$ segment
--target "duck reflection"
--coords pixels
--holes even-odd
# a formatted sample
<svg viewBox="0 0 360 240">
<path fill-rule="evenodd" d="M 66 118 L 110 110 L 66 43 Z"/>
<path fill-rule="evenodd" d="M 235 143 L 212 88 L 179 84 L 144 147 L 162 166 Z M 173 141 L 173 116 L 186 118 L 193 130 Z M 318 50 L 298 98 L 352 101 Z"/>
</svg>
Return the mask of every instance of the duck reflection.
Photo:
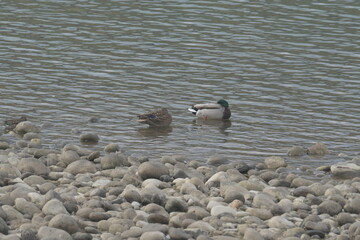
<svg viewBox="0 0 360 240">
<path fill-rule="evenodd" d="M 164 136 L 168 136 L 172 131 L 173 130 L 172 127 L 168 126 L 170 127 L 154 127 L 142 128 L 138 129 L 138 131 L 142 136 L 147 137 L 152 137 L 152 138 Z"/>
<path fill-rule="evenodd" d="M 196 118 L 193 122 L 194 125 L 203 126 L 203 125 L 207 126 L 211 126 L 215 127 L 219 129 L 220 133 L 227 135 L 230 134 L 225 130 L 232 126 L 231 120 L 204 120 L 200 118 L 197 119 Z"/>
</svg>

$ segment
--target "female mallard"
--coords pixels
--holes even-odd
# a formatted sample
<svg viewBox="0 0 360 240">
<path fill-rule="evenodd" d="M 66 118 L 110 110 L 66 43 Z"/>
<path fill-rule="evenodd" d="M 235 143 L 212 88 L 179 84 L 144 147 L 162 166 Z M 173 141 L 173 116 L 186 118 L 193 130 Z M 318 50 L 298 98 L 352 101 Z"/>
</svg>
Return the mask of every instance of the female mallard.
<svg viewBox="0 0 360 240">
<path fill-rule="evenodd" d="M 230 111 L 228 102 L 222 99 L 214 103 L 196 104 L 190 107 L 188 110 L 193 113 L 196 117 L 201 118 L 204 120 L 208 120 L 212 119 L 214 120 L 229 119 L 231 115 L 231 111 Z"/>
<path fill-rule="evenodd" d="M 138 115 L 138 122 L 142 123 L 149 124 L 150 127 L 168 127 L 172 121 L 172 117 L 168 112 L 166 108 L 160 108 L 141 115 Z"/>
</svg>

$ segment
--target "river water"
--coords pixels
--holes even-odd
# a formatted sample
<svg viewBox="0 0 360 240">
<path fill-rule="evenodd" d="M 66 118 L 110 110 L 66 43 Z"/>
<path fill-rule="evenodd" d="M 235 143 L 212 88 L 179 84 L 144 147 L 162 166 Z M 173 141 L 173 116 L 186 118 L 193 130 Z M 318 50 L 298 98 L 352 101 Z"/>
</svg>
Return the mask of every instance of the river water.
<svg viewBox="0 0 360 240">
<path fill-rule="evenodd" d="M 66 0 L 18 1 L 2 0 L 0 20 L 0 120 L 26 115 L 34 123 L 42 126 L 43 144 L 52 147 L 68 143 L 79 143 L 79 133 L 92 132 L 100 136 L 100 143 L 90 148 L 99 149 L 110 143 L 118 143 L 126 153 L 148 155 L 153 158 L 174 154 L 187 154 L 189 159 L 203 161 L 215 154 L 224 155 L 232 161 L 263 161 L 264 157 L 274 155 L 285 156 L 288 149 L 294 145 L 309 146 L 319 141 L 325 143 L 331 151 L 330 155 L 319 157 L 286 158 L 289 164 L 323 165 L 338 161 L 337 155 L 342 152 L 354 157 L 360 153 L 360 2 L 355 0 L 345 1 L 246 1 L 187 1 L 183 0 L 161 1 L 74 1 Z M 232 112 L 231 123 L 214 122 L 204 123 L 196 121 L 186 108 L 193 103 L 216 101 L 223 98 L 229 102 Z M 135 121 L 137 115 L 157 107 L 166 107 L 173 116 L 172 129 L 165 131 L 153 131 Z M 89 123 L 89 117 L 100 117 L 99 123 Z"/>
</svg>

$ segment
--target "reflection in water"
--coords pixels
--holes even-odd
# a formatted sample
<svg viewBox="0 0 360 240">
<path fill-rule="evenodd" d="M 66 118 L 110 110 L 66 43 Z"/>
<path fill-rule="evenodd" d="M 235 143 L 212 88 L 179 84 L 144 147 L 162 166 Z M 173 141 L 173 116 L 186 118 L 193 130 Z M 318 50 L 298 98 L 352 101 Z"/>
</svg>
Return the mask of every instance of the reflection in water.
<svg viewBox="0 0 360 240">
<path fill-rule="evenodd" d="M 145 137 L 149 137 L 154 138 L 164 136 L 169 136 L 169 133 L 171 133 L 173 129 L 172 128 L 172 127 L 157 128 L 155 127 L 149 127 L 147 128 L 142 128 L 138 129 L 138 131 L 141 135 Z"/>
<path fill-rule="evenodd" d="M 203 125 L 212 126 L 218 128 L 219 128 L 219 132 L 223 134 L 228 135 L 229 133 L 225 130 L 232 126 L 231 121 L 232 120 L 204 120 L 200 118 L 198 118 L 193 121 L 194 126 L 195 125 L 201 126 Z"/>
</svg>

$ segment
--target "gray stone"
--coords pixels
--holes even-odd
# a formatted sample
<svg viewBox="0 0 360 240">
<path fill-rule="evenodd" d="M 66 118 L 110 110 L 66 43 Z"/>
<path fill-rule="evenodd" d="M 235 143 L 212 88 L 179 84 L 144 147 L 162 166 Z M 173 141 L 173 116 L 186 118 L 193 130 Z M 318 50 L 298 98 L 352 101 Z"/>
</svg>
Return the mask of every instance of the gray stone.
<svg viewBox="0 0 360 240">
<path fill-rule="evenodd" d="M 130 166 L 130 164 L 127 160 L 127 157 L 124 155 L 120 153 L 110 153 L 101 158 L 100 162 L 102 170 L 103 169 L 111 169 L 115 168 L 119 166 Z"/>
<path fill-rule="evenodd" d="M 269 227 L 274 228 L 287 229 L 295 227 L 295 224 L 292 222 L 286 219 L 285 217 L 281 216 L 273 216 L 268 222 Z"/>
<path fill-rule="evenodd" d="M 0 217 L 0 233 L 2 233 L 6 235 L 8 234 L 9 229 L 7 223 L 3 220 L 4 219 Z"/>
<path fill-rule="evenodd" d="M 306 151 L 304 147 L 300 146 L 294 146 L 290 148 L 287 153 L 288 156 L 295 157 L 295 156 L 297 157 L 305 155 Z"/>
<path fill-rule="evenodd" d="M 219 206 L 215 206 L 211 208 L 211 215 L 214 216 L 219 216 L 224 214 L 228 214 L 235 215 L 236 211 L 235 209 L 227 206 L 217 205 Z"/>
<path fill-rule="evenodd" d="M 32 218 L 34 214 L 38 213 L 42 212 L 41 211 L 34 203 L 26 201 L 24 198 L 16 198 L 15 201 L 15 208 L 20 212 L 31 217 Z"/>
<path fill-rule="evenodd" d="M 141 203 L 142 200 L 140 192 L 137 188 L 132 185 L 127 185 L 124 190 L 122 194 L 126 200 L 126 201 L 130 202 L 130 203 L 134 201 L 137 202 Z"/>
<path fill-rule="evenodd" d="M 155 231 L 151 232 L 145 232 L 141 235 L 140 240 L 164 240 L 166 239 L 165 234 L 159 231 Z"/>
<path fill-rule="evenodd" d="M 246 212 L 250 213 L 250 215 L 255 216 L 261 219 L 262 220 L 267 220 L 273 217 L 273 215 L 270 211 L 266 209 L 254 208 L 248 208 L 247 207 Z"/>
<path fill-rule="evenodd" d="M 17 223 L 23 222 L 24 218 L 23 214 L 22 214 L 13 207 L 8 205 L 4 205 L 2 206 L 1 206 L 6 215 L 6 221 L 10 221 L 19 222 Z"/>
<path fill-rule="evenodd" d="M 188 229 L 199 229 L 201 231 L 211 233 L 215 231 L 216 229 L 208 223 L 204 221 L 200 221 L 202 220 L 198 221 L 197 221 L 190 224 L 187 228 Z"/>
<path fill-rule="evenodd" d="M 72 173 L 70 174 L 76 175 L 80 173 L 94 173 L 96 172 L 96 168 L 95 164 L 87 160 L 85 160 L 81 159 L 81 160 L 76 161 L 68 165 L 64 171 L 67 172 Z"/>
<path fill-rule="evenodd" d="M 114 153 L 120 151 L 120 148 L 118 144 L 112 143 L 113 144 L 108 144 L 104 149 L 105 152 L 108 153 Z"/>
<path fill-rule="evenodd" d="M 215 166 L 218 166 L 222 164 L 224 164 L 229 160 L 224 156 L 219 155 L 215 155 L 208 158 L 210 159 L 207 160 L 207 164 Z"/>
<path fill-rule="evenodd" d="M 297 177 L 293 179 L 291 183 L 291 187 L 294 188 L 295 188 L 303 186 L 309 186 L 314 183 L 313 182 L 313 181 L 303 178 L 299 177 Z"/>
<path fill-rule="evenodd" d="M 150 178 L 161 179 L 159 178 L 163 175 L 169 175 L 169 171 L 165 165 L 159 162 L 143 162 L 138 168 L 138 175 L 144 180 Z"/>
<path fill-rule="evenodd" d="M 91 234 L 89 233 L 75 232 L 77 233 L 72 234 L 73 240 L 92 240 L 93 238 Z"/>
<path fill-rule="evenodd" d="M 354 223 L 349 227 L 349 236 L 351 240 L 358 240 L 360 235 L 360 221 L 358 221 Z"/>
<path fill-rule="evenodd" d="M 188 208 L 188 207 L 187 203 L 183 200 L 179 198 L 172 197 L 168 199 L 165 205 L 165 209 L 170 213 L 171 212 L 187 212 Z"/>
<path fill-rule="evenodd" d="M 36 233 L 37 232 L 32 231 L 34 230 L 28 229 L 23 229 L 25 230 L 21 231 L 21 240 L 37 240 Z"/>
<path fill-rule="evenodd" d="M 44 226 L 43 226 L 38 230 L 38 234 L 39 239 L 43 240 L 44 239 L 61 240 L 73 240 L 73 239 L 70 234 L 63 230 L 55 228 Z"/>
<path fill-rule="evenodd" d="M 259 192 L 254 196 L 252 204 L 255 208 L 259 208 L 263 207 L 267 209 L 270 209 L 274 204 L 275 206 L 275 198 L 269 194 L 261 192 Z"/>
<path fill-rule="evenodd" d="M 0 141 L 0 149 L 3 150 L 7 149 L 11 146 L 6 142 Z"/>
<path fill-rule="evenodd" d="M 282 167 L 286 167 L 287 165 L 287 164 L 283 158 L 282 157 L 272 156 L 273 157 L 269 157 L 265 159 L 265 163 L 267 167 L 268 168 L 272 169 L 276 169 Z"/>
<path fill-rule="evenodd" d="M 260 234 L 259 232 L 252 228 L 247 228 L 245 232 L 244 237 L 243 239 L 246 240 L 264 240 L 264 239 Z"/>
<path fill-rule="evenodd" d="M 48 224 L 49 227 L 58 228 L 56 229 L 61 229 L 71 234 L 78 232 L 80 230 L 77 221 L 71 216 L 67 214 L 58 214 L 52 218 Z"/>
<path fill-rule="evenodd" d="M 343 212 L 341 213 L 339 213 L 336 217 L 336 219 L 339 225 L 342 226 L 349 223 L 354 223 L 355 221 L 355 219 L 351 214 Z"/>
<path fill-rule="evenodd" d="M 187 234 L 184 230 L 177 228 L 173 228 L 173 227 L 169 229 L 169 235 L 171 240 L 186 240 L 191 239 L 191 235 Z"/>
<path fill-rule="evenodd" d="M 66 151 L 63 151 L 61 155 L 60 156 L 60 160 L 64 163 L 65 163 L 66 166 L 80 159 L 80 158 L 79 154 L 76 151 L 70 150 Z"/>
<path fill-rule="evenodd" d="M 19 171 L 23 173 L 28 172 L 33 173 L 37 175 L 48 175 L 50 171 L 48 167 L 45 166 L 40 160 L 33 158 L 22 158 L 18 164 L 17 167 Z"/>
<path fill-rule="evenodd" d="M 345 211 L 350 213 L 359 214 L 360 214 L 360 199 L 358 198 L 357 198 L 350 200 L 349 203 L 344 206 Z"/>
<path fill-rule="evenodd" d="M 321 143 L 317 143 L 313 145 L 307 149 L 307 153 L 310 155 L 324 155 L 329 153 L 329 152 L 325 144 Z"/>
<path fill-rule="evenodd" d="M 320 204 L 317 209 L 319 214 L 328 213 L 326 214 L 332 215 L 330 216 L 336 215 L 342 211 L 342 208 L 340 204 L 334 201 L 330 200 L 326 200 Z"/>
<path fill-rule="evenodd" d="M 80 135 L 80 142 L 90 144 L 95 144 L 99 142 L 99 140 L 100 140 L 98 135 L 94 133 L 85 133 Z"/>
<path fill-rule="evenodd" d="M 40 132 L 40 128 L 36 126 L 36 125 L 29 121 L 25 121 L 23 122 L 19 122 L 21 123 L 17 124 L 14 130 L 17 133 L 23 135 L 30 132 L 38 133 Z"/>
<path fill-rule="evenodd" d="M 301 186 L 294 189 L 293 194 L 296 197 L 302 196 L 306 197 L 309 194 L 315 195 L 315 192 L 312 191 L 310 187 L 306 186 Z"/>
<path fill-rule="evenodd" d="M 29 132 L 23 135 L 23 140 L 29 141 L 33 139 L 41 139 L 41 135 L 37 133 L 33 132 Z"/>
<path fill-rule="evenodd" d="M 347 179 L 351 178 L 360 177 L 360 166 L 354 163 L 350 163 L 344 162 L 346 163 L 340 163 L 332 165 L 330 169 L 333 176 L 339 178 L 343 178 Z"/>
<path fill-rule="evenodd" d="M 50 200 L 43 206 L 42 211 L 44 214 L 49 215 L 65 214 L 69 214 L 68 213 L 62 202 L 55 198 Z"/>
<path fill-rule="evenodd" d="M 166 201 L 166 196 L 165 192 L 155 187 L 150 186 L 141 190 L 142 203 L 144 204 L 155 203 L 159 205 L 164 206 L 164 205 Z"/>
</svg>

